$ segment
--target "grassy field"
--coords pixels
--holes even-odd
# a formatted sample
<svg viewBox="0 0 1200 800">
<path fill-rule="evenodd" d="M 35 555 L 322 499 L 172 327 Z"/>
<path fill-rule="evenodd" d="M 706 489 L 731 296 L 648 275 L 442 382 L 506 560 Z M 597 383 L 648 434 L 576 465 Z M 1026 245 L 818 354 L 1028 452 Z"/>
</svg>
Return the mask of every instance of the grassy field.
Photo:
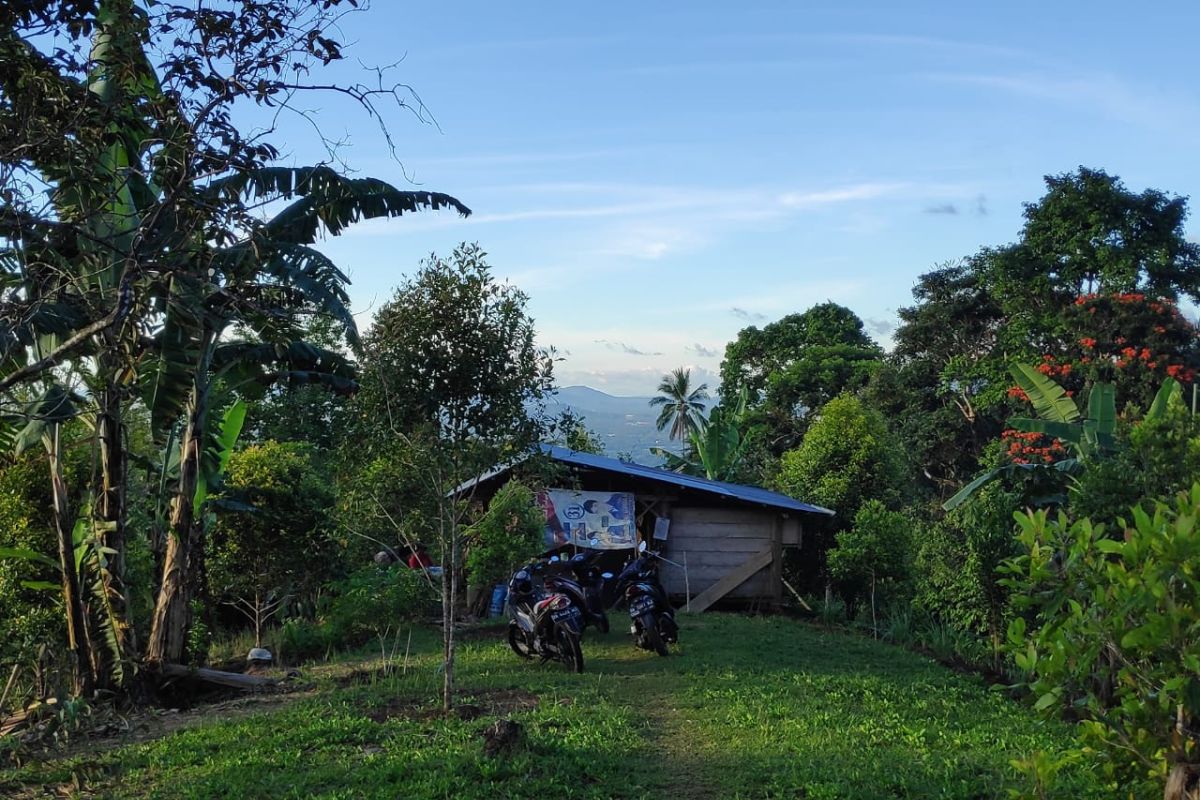
<svg viewBox="0 0 1200 800">
<path fill-rule="evenodd" d="M 585 674 L 569 674 L 559 665 L 522 662 L 510 653 L 496 631 L 475 631 L 461 652 L 464 712 L 447 719 L 435 710 L 438 644 L 432 631 L 414 634 L 415 657 L 406 675 L 380 675 L 378 661 L 353 661 L 304 670 L 312 689 L 273 699 L 269 709 L 222 720 L 217 709 L 205 721 L 151 741 L 114 747 L 0 773 L 0 794 L 33 797 L 71 791 L 90 797 L 185 798 L 723 798 L 1002 798 L 1018 778 L 1008 761 L 1039 751 L 1055 752 L 1067 744 L 1067 727 L 1038 721 L 1024 708 L 972 678 L 958 675 L 916 654 L 846 634 L 829 633 L 786 619 L 707 615 L 685 618 L 678 652 L 666 659 L 634 649 L 627 634 L 587 635 Z M 500 715 L 521 722 L 526 732 L 524 746 L 513 755 L 485 758 L 479 732 Z M 1068 775 L 1060 797 L 1103 797 L 1087 774 Z"/>
</svg>

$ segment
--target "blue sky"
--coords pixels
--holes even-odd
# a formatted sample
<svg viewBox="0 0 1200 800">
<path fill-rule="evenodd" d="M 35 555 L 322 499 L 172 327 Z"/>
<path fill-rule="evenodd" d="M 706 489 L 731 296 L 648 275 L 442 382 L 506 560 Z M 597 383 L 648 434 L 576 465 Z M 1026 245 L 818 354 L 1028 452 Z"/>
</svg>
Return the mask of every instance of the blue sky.
<svg viewBox="0 0 1200 800">
<path fill-rule="evenodd" d="M 349 141 L 342 157 L 361 173 L 456 195 L 476 212 L 470 220 L 433 213 L 364 224 L 322 246 L 351 274 L 353 300 L 362 324 L 429 252 L 448 253 L 459 240 L 480 241 L 498 274 L 526 290 L 542 341 L 560 349 L 559 384 L 586 384 L 614 394 L 650 394 L 665 371 L 686 364 L 713 384 L 724 346 L 746 324 L 761 325 L 828 299 L 850 306 L 886 346 L 897 308 L 910 303 L 912 282 L 923 270 L 1017 237 L 1022 203 L 1040 196 L 1042 176 L 1088 165 L 1118 174 L 1134 189 L 1153 187 L 1189 196 L 1200 178 L 1200 101 L 1193 41 L 1200 10 L 1195 3 L 1082 2 L 977 4 L 763 2 L 759 3 L 405 3 L 377 0 L 369 12 L 350 16 L 342 27 L 354 58 L 370 64 L 401 62 L 394 74 L 417 92 L 437 124 L 392 114 L 390 125 L 402 166 L 391 159 L 370 120 L 330 98 L 307 97 L 302 101 L 327 135 Z M 302 162 L 321 156 L 306 125 L 293 120 L 280 131 L 291 157 Z"/>
</svg>

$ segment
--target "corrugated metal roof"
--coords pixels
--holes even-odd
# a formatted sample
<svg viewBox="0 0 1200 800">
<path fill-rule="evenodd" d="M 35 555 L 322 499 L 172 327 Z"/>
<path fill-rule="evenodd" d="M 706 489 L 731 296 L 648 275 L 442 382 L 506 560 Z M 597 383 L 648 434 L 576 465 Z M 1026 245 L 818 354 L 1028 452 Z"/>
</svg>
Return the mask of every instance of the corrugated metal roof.
<svg viewBox="0 0 1200 800">
<path fill-rule="evenodd" d="M 822 507 L 802 502 L 782 494 L 759 488 L 711 480 L 603 456 L 574 451 L 563 447 L 541 444 L 542 451 L 557 461 L 581 467 L 623 474 L 674 485 L 689 489 L 713 494 L 735 500 L 788 510 L 815 514 L 832 515 L 833 511 Z"/>
</svg>

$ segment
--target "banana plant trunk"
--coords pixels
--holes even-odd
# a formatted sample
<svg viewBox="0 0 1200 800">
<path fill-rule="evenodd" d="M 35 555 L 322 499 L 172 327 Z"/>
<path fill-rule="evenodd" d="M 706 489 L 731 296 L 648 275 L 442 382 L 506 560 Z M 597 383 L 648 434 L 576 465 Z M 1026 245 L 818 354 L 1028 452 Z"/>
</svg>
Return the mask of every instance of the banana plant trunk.
<svg viewBox="0 0 1200 800">
<path fill-rule="evenodd" d="M 117 646 L 121 658 L 130 658 L 137 644 L 132 640 L 133 622 L 129 617 L 130 607 L 129 588 L 125 579 L 127 489 L 127 453 L 124 443 L 124 428 L 122 418 L 122 396 L 114 381 L 107 381 L 100 394 L 97 418 L 97 437 L 99 441 L 100 472 L 96 495 L 96 516 L 104 531 L 103 544 L 113 552 L 101 577 L 110 604 L 116 616 Z"/>
<path fill-rule="evenodd" d="M 60 424 L 54 423 L 48 430 L 47 448 L 53 505 L 53 517 L 58 550 L 63 599 L 66 612 L 67 632 L 72 675 L 72 690 L 75 697 L 90 697 L 95 689 L 86 619 L 75 555 L 69 512 L 67 488 L 62 474 L 60 436 Z"/>
<path fill-rule="evenodd" d="M 207 412 L 206 386 L 195 385 L 192 392 L 187 422 L 180 443 L 180 474 L 178 488 L 172 503 L 165 554 L 163 558 L 161 582 L 152 618 L 146 660 L 154 664 L 177 663 L 183 658 L 191 612 L 191 597 L 194 586 L 192 578 L 197 556 L 195 551 L 202 546 L 202 532 L 195 518 L 194 505 L 200 472 Z"/>
</svg>

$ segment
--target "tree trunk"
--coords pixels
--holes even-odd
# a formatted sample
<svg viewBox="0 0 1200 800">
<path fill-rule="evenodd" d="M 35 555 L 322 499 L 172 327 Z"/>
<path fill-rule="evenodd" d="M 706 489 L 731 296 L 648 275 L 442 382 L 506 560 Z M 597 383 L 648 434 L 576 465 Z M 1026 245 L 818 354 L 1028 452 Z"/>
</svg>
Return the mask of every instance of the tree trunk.
<svg viewBox="0 0 1200 800">
<path fill-rule="evenodd" d="M 871 582 L 871 603 L 872 627 L 874 638 L 879 639 L 879 632 L 876 613 L 876 582 L 875 575 L 872 573 Z"/>
<path fill-rule="evenodd" d="M 102 525 L 104 546 L 112 550 L 107 559 L 107 568 L 101 571 L 100 578 L 109 604 L 116 619 L 112 621 L 117 637 L 117 654 L 111 654 L 106 649 L 98 664 L 97 681 L 100 688 L 111 689 L 116 687 L 111 661 L 114 657 L 125 659 L 131 657 L 135 646 L 132 640 L 132 621 L 129 617 L 130 603 L 129 589 L 125 582 L 127 471 L 127 454 L 124 446 L 121 399 L 118 389 L 113 382 L 108 382 L 100 393 L 96 429 L 99 446 L 100 472 L 95 492 L 94 516 Z M 102 365 L 102 373 L 110 368 Z"/>
<path fill-rule="evenodd" d="M 183 656 L 191 611 L 190 606 L 192 583 L 189 578 L 195 559 L 193 552 L 200 544 L 201 534 L 194 518 L 194 503 L 200 471 L 205 427 L 205 405 L 201 392 L 194 387 L 186 427 L 181 441 L 180 478 L 177 492 L 173 500 L 166 549 L 163 560 L 161 583 L 152 618 L 146 660 L 152 663 L 177 663 Z"/>
<path fill-rule="evenodd" d="M 449 712 L 453 706 L 454 694 L 455 622 L 454 618 L 457 584 L 456 567 L 454 555 L 455 547 L 453 540 L 455 534 L 451 533 L 451 540 L 445 543 L 450 546 L 443 549 L 442 599 L 444 642 L 443 681 L 443 709 Z"/>
<path fill-rule="evenodd" d="M 1170 772 L 1164 790 L 1164 800 L 1200 800 L 1200 765 L 1184 763 L 1175 763 Z"/>
<path fill-rule="evenodd" d="M 57 541 L 72 674 L 72 691 L 76 697 L 90 697 L 94 689 L 94 679 L 79 576 L 75 566 L 74 548 L 71 525 L 69 521 L 68 494 L 61 470 L 60 424 L 50 426 L 48 448 L 48 457 L 53 503 L 53 517 Z"/>
</svg>

